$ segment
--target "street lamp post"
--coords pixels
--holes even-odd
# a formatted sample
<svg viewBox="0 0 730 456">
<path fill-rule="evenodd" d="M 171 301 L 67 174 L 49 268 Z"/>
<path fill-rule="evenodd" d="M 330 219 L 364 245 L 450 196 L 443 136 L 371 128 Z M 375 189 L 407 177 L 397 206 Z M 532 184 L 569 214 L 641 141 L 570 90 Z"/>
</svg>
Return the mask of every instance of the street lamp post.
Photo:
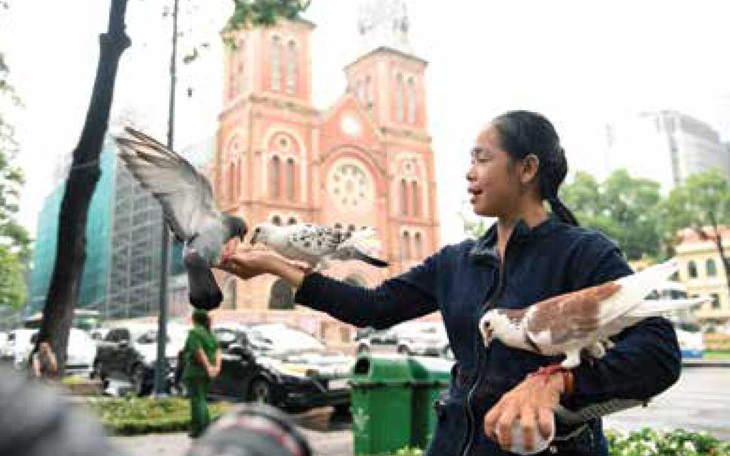
<svg viewBox="0 0 730 456">
<path fill-rule="evenodd" d="M 166 351 L 168 311 L 168 281 L 170 266 L 169 250 L 170 238 L 167 224 L 163 222 L 162 226 L 160 278 L 159 299 L 159 305 L 160 311 L 158 321 L 157 356 L 154 381 L 154 394 L 158 396 L 165 395 L 165 381 L 167 366 Z M 170 65 L 170 86 L 169 101 L 167 147 L 172 149 L 174 145 L 174 116 L 176 81 L 176 65 L 177 43 L 178 25 L 177 21 L 179 0 L 174 0 L 173 5 L 172 23 L 173 27 L 171 60 Z"/>
</svg>

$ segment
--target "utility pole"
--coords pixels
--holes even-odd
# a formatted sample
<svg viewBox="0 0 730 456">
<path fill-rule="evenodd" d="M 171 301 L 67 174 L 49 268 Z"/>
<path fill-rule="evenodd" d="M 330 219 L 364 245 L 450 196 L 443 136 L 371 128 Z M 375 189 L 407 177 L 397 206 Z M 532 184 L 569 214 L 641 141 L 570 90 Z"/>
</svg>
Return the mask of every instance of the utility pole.
<svg viewBox="0 0 730 456">
<path fill-rule="evenodd" d="M 168 281 L 170 266 L 169 250 L 170 240 L 169 230 L 164 220 L 162 224 L 160 279 L 159 298 L 159 305 L 160 311 L 158 321 L 157 356 L 154 381 L 154 395 L 159 396 L 166 395 L 165 388 L 167 369 L 166 351 L 168 312 Z M 168 122 L 167 147 L 172 150 L 174 146 L 174 111 L 175 107 L 177 44 L 178 34 L 178 8 L 179 0 L 173 0 L 172 29 L 172 47 L 170 67 L 170 84 Z"/>
</svg>

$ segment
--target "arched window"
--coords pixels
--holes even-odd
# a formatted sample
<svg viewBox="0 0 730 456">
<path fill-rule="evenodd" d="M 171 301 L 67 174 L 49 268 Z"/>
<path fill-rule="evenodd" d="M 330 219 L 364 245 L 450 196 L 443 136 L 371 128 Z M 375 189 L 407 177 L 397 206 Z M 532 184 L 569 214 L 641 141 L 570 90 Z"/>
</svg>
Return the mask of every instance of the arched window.
<svg viewBox="0 0 730 456">
<path fill-rule="evenodd" d="M 270 167 L 270 194 L 272 198 L 279 198 L 280 196 L 281 165 L 281 161 L 278 156 L 274 156 L 271 160 Z"/>
<path fill-rule="evenodd" d="M 404 231 L 402 235 L 401 242 L 401 258 L 407 260 L 411 258 L 410 239 L 410 234 L 408 231 Z"/>
<path fill-rule="evenodd" d="M 401 74 L 396 75 L 396 122 L 403 122 L 404 118 L 404 93 L 403 78 Z"/>
<path fill-rule="evenodd" d="M 337 230 L 342 230 L 343 226 L 340 222 L 334 224 L 334 228 Z"/>
<path fill-rule="evenodd" d="M 272 37 L 271 54 L 271 89 L 274 91 L 281 91 L 281 39 L 277 36 Z"/>
<path fill-rule="evenodd" d="M 416 181 L 412 181 L 411 184 L 411 188 L 412 198 L 411 202 L 412 206 L 412 214 L 415 216 L 419 216 L 419 209 L 418 186 Z"/>
<path fill-rule="evenodd" d="M 359 104 L 362 106 L 365 104 L 364 86 L 362 80 L 358 80 L 356 83 L 355 91 L 355 95 Z"/>
<path fill-rule="evenodd" d="M 282 225 L 282 221 L 280 217 L 281 216 L 276 215 L 272 217 L 272 223 L 277 226 L 281 226 Z"/>
<path fill-rule="evenodd" d="M 422 236 L 420 232 L 416 232 L 414 236 L 414 247 L 416 259 L 420 260 L 421 259 L 423 258 L 423 243 Z"/>
<path fill-rule="evenodd" d="M 693 261 L 689 261 L 688 266 L 688 274 L 689 278 L 697 278 L 698 276 L 697 267 L 695 262 Z"/>
<path fill-rule="evenodd" d="M 293 158 L 289 158 L 286 162 L 285 178 L 286 198 L 292 201 L 295 199 L 295 163 Z"/>
<path fill-rule="evenodd" d="M 288 225 L 296 225 L 298 223 L 296 219 L 297 218 L 291 217 L 288 220 Z"/>
<path fill-rule="evenodd" d="M 296 92 L 297 76 L 297 54 L 296 43 L 293 41 L 289 41 L 287 48 L 287 56 L 286 79 L 286 92 L 292 94 Z"/>
<path fill-rule="evenodd" d="M 234 279 L 235 276 L 229 276 L 226 283 L 225 288 L 224 295 L 224 299 L 220 307 L 223 309 L 236 309 L 236 286 L 237 280 Z"/>
<path fill-rule="evenodd" d="M 235 201 L 237 198 L 237 190 L 236 186 L 237 180 L 236 166 L 233 162 L 229 164 L 229 168 L 228 185 L 229 183 L 228 195 L 229 201 Z"/>
<path fill-rule="evenodd" d="M 370 77 L 371 76 L 367 76 L 365 80 L 365 104 L 367 108 L 372 112 L 373 104 L 372 82 Z"/>
<path fill-rule="evenodd" d="M 356 231 L 356 226 L 353 224 L 349 224 L 348 226 L 348 230 L 349 232 L 353 232 Z"/>
<path fill-rule="evenodd" d="M 400 211 L 401 215 L 407 215 L 408 211 L 407 210 L 407 184 L 405 180 L 406 179 L 402 179 L 400 185 L 400 193 L 399 197 Z"/>
<path fill-rule="evenodd" d="M 294 308 L 294 295 L 291 287 L 282 279 L 278 279 L 272 286 L 269 299 L 269 308 L 276 310 L 289 310 Z"/>
<path fill-rule="evenodd" d="M 407 106 L 407 113 L 408 111 L 407 120 L 409 124 L 415 124 L 416 118 L 416 92 L 415 83 L 412 77 L 408 82 L 408 87 L 407 91 L 408 95 Z"/>
<path fill-rule="evenodd" d="M 717 270 L 715 262 L 713 259 L 707 259 L 706 262 L 706 272 L 708 277 L 716 277 L 717 275 Z"/>
</svg>

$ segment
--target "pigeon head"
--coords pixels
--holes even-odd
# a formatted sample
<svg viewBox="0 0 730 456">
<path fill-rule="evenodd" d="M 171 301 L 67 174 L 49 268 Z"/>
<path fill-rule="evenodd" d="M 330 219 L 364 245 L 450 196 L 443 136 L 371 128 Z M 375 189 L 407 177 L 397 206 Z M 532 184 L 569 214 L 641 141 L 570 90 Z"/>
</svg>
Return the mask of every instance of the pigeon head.
<svg viewBox="0 0 730 456">
<path fill-rule="evenodd" d="M 496 315 L 496 310 L 490 310 L 482 317 L 479 324 L 479 328 L 482 335 L 483 340 L 485 347 L 488 347 L 491 343 L 494 337 L 494 333 L 495 329 L 497 316 Z"/>
<path fill-rule="evenodd" d="M 485 313 L 481 319 L 479 324 L 479 328 L 483 338 L 485 347 L 488 347 L 495 338 L 500 339 L 503 343 L 512 344 L 521 344 L 523 337 L 522 319 L 524 316 L 524 311 L 515 309 L 492 309 Z"/>
<path fill-rule="evenodd" d="M 244 220 L 238 217 L 232 216 L 226 216 L 225 223 L 228 229 L 228 239 L 233 239 L 231 238 L 238 237 L 242 242 L 247 232 L 247 226 Z"/>
<path fill-rule="evenodd" d="M 266 222 L 257 225 L 254 229 L 250 242 L 252 245 L 258 243 L 262 243 L 266 244 L 270 235 L 268 234 L 278 227 L 270 222 Z"/>
</svg>

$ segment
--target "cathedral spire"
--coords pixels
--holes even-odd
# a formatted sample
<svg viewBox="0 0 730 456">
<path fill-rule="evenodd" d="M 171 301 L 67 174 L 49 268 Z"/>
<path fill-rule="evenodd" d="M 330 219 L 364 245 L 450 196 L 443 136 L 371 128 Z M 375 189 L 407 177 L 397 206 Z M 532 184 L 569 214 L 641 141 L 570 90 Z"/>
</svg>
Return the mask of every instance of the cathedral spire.
<svg viewBox="0 0 730 456">
<path fill-rule="evenodd" d="M 413 53 L 408 37 L 409 23 L 406 4 L 406 0 L 361 0 L 358 17 L 358 29 L 360 33 L 363 53 L 371 51 L 380 47 L 386 47 L 409 54 Z"/>
</svg>

